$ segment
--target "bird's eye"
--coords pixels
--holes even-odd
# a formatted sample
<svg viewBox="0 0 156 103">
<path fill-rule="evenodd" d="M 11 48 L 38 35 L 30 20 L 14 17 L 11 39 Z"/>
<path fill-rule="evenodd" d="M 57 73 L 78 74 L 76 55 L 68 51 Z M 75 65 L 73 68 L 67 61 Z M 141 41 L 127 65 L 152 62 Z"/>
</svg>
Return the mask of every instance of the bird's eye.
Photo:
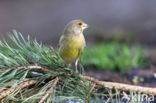
<svg viewBox="0 0 156 103">
<path fill-rule="evenodd" d="M 82 22 L 80 22 L 77 24 L 81 26 L 82 24 Z"/>
</svg>

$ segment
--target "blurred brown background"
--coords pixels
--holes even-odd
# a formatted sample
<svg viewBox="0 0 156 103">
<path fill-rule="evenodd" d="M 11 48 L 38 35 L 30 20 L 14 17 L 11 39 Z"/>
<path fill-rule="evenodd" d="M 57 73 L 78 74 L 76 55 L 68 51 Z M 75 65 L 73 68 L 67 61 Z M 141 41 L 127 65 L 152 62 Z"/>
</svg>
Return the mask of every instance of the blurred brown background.
<svg viewBox="0 0 156 103">
<path fill-rule="evenodd" d="M 146 44 L 155 45 L 156 43 L 156 33 L 155 35 L 156 29 L 156 1 L 152 0 L 0 0 L 0 30 L 1 34 L 5 35 L 7 31 L 11 31 L 11 29 L 15 29 L 21 32 L 26 36 L 28 34 L 32 36 L 38 38 L 36 39 L 44 43 L 56 45 L 64 27 L 70 20 L 77 19 L 81 19 L 85 21 L 90 25 L 90 29 L 88 29 L 87 33 L 93 35 L 100 35 L 104 37 L 106 35 L 113 35 L 117 33 L 120 33 L 124 35 L 129 34 L 136 36 L 139 41 Z"/>
</svg>

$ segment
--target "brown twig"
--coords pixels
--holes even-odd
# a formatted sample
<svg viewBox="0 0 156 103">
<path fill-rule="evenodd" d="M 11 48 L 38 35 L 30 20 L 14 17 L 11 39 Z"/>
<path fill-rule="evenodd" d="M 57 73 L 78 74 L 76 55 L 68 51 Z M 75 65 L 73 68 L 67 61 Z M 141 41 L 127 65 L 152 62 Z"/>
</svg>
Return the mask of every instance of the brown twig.
<svg viewBox="0 0 156 103">
<path fill-rule="evenodd" d="M 26 70 L 37 69 L 45 72 L 58 74 L 59 75 L 69 76 L 73 76 L 73 74 L 69 74 L 62 72 L 57 72 L 43 67 L 41 66 L 35 65 L 33 66 L 22 66 L 16 67 L 6 68 L 2 69 L 1 67 L 0 71 L 11 70 L 23 70 L 21 69 Z"/>
<path fill-rule="evenodd" d="M 0 95 L 0 100 L 4 98 L 15 91 L 15 90 L 19 89 L 23 89 L 32 85 L 36 83 L 38 81 L 36 80 L 27 80 L 29 81 L 25 81 L 19 84 L 20 85 L 16 88 L 11 88 L 1 92 Z"/>
<path fill-rule="evenodd" d="M 94 82 L 92 83 L 97 83 L 95 84 L 100 86 L 114 88 L 120 90 L 127 91 L 131 91 L 143 93 L 147 94 L 151 94 L 156 95 L 156 88 L 151 88 L 147 87 L 137 86 L 125 84 L 120 83 L 110 82 L 100 81 L 94 78 L 86 76 L 82 76 L 81 74 L 81 77 L 85 79 Z"/>
<path fill-rule="evenodd" d="M 50 72 L 51 73 L 55 71 L 53 71 L 48 69 L 40 66 L 20 66 L 22 67 L 18 67 L 14 68 L 16 67 L 10 68 L 8 69 L 23 69 L 27 70 L 32 69 L 36 69 L 41 70 L 45 72 Z"/>
<path fill-rule="evenodd" d="M 45 94 L 40 100 L 38 103 L 43 103 L 48 97 L 48 96 L 54 92 L 53 88 L 52 90 L 48 90 Z M 56 85 L 59 79 L 57 78 L 56 78 L 51 81 L 50 82 L 54 84 L 52 85 Z"/>
</svg>

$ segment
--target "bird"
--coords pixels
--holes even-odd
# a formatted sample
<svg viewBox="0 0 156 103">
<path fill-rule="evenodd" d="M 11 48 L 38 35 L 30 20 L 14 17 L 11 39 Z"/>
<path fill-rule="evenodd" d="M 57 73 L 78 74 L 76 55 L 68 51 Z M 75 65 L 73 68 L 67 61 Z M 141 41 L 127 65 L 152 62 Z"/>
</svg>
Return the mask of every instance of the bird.
<svg viewBox="0 0 156 103">
<path fill-rule="evenodd" d="M 81 55 L 86 45 L 86 42 L 84 37 L 83 32 L 87 27 L 88 29 L 88 23 L 87 25 L 84 21 L 80 20 L 73 20 L 71 21 L 66 25 L 62 34 L 59 41 L 59 53 L 60 57 L 65 61 L 65 63 L 72 65 L 70 64 L 74 64 L 76 72 L 78 72 L 78 63 Z"/>
</svg>

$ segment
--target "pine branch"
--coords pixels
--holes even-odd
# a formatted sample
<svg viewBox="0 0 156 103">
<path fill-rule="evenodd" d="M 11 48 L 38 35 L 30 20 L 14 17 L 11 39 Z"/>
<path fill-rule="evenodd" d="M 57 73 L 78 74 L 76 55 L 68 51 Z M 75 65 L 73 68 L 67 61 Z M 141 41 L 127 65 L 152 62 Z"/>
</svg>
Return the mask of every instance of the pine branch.
<svg viewBox="0 0 156 103">
<path fill-rule="evenodd" d="M 156 88 L 152 88 L 139 86 L 130 85 L 126 84 L 118 83 L 110 82 L 100 81 L 92 77 L 84 76 L 81 75 L 81 77 L 92 82 L 101 87 L 105 87 L 114 88 L 119 90 L 128 91 L 138 92 L 147 94 L 151 94 L 156 95 Z"/>
<path fill-rule="evenodd" d="M 18 89 L 23 89 L 32 85 L 36 83 L 38 81 L 34 80 L 30 80 L 23 82 L 19 84 L 19 86 L 15 88 L 11 88 L 1 92 L 0 95 L 0 100 L 4 98 Z"/>
<path fill-rule="evenodd" d="M 82 78 L 87 80 L 91 81 L 97 85 L 101 86 L 106 87 L 114 88 L 120 90 L 127 91 L 142 92 L 140 93 L 151 94 L 156 95 L 156 88 L 154 88 L 144 87 L 131 85 L 119 83 L 110 82 L 100 81 L 94 78 L 86 76 L 80 75 Z M 21 67 L 17 67 L 17 69 L 33 69 L 33 68 L 41 70 L 45 72 L 56 73 L 55 71 L 50 70 L 46 68 L 44 68 L 40 66 L 23 66 Z M 62 75 L 69 76 L 74 76 L 71 74 L 66 74 L 68 73 L 64 74 L 62 72 Z"/>
<path fill-rule="evenodd" d="M 35 40 L 31 40 L 29 36 L 26 40 L 19 32 L 14 31 L 10 33 L 10 39 L 11 45 L 4 41 L 0 41 L 0 101 L 3 101 L 5 103 L 11 102 L 15 103 L 19 102 L 26 103 L 30 102 L 33 103 L 37 103 L 37 102 L 41 103 L 45 102 L 46 103 L 50 103 L 55 100 L 60 96 L 65 96 L 63 99 L 69 100 L 71 96 L 71 98 L 78 98 L 82 100 L 87 99 L 88 103 L 92 97 L 96 95 L 96 98 L 100 98 L 100 96 L 107 95 L 107 89 L 111 90 L 113 88 L 118 90 L 127 91 L 132 91 L 141 93 L 152 94 L 156 95 L 156 88 L 152 88 L 136 86 L 119 83 L 100 81 L 94 78 L 86 76 L 73 72 L 73 69 L 65 66 L 65 64 L 59 56 L 57 51 L 39 43 Z M 31 88 L 26 88 L 34 84 L 37 84 Z M 22 98 L 18 97 L 21 92 Z M 36 75 L 32 73 L 39 73 Z M 11 95 L 11 99 L 9 96 L 7 95 Z M 22 92 L 19 90 L 22 89 Z M 101 90 L 100 92 L 97 90 Z"/>
<path fill-rule="evenodd" d="M 13 67 L 9 68 L 1 69 L 0 70 L 7 70 L 5 69 L 12 70 L 16 70 L 14 69 L 19 70 L 27 70 L 36 69 L 46 72 L 52 73 L 56 73 L 56 72 L 43 67 L 35 65 L 36 66 L 27 66 Z"/>
<path fill-rule="evenodd" d="M 81 75 L 81 77 L 87 80 L 91 81 L 96 84 L 100 86 L 109 87 L 114 88 L 120 90 L 127 91 L 142 92 L 140 93 L 151 94 L 156 95 L 156 88 L 150 88 L 146 87 L 136 86 L 126 84 L 118 83 L 110 82 L 100 81 L 91 77 Z M 55 72 L 48 69 L 44 68 L 40 66 L 28 66 L 23 68 L 28 69 L 35 68 L 40 69 L 46 72 L 53 72 L 53 73 Z M 70 74 L 62 74 L 68 76 L 73 76 Z M 20 67 L 18 68 L 22 68 L 24 67 Z"/>
</svg>

